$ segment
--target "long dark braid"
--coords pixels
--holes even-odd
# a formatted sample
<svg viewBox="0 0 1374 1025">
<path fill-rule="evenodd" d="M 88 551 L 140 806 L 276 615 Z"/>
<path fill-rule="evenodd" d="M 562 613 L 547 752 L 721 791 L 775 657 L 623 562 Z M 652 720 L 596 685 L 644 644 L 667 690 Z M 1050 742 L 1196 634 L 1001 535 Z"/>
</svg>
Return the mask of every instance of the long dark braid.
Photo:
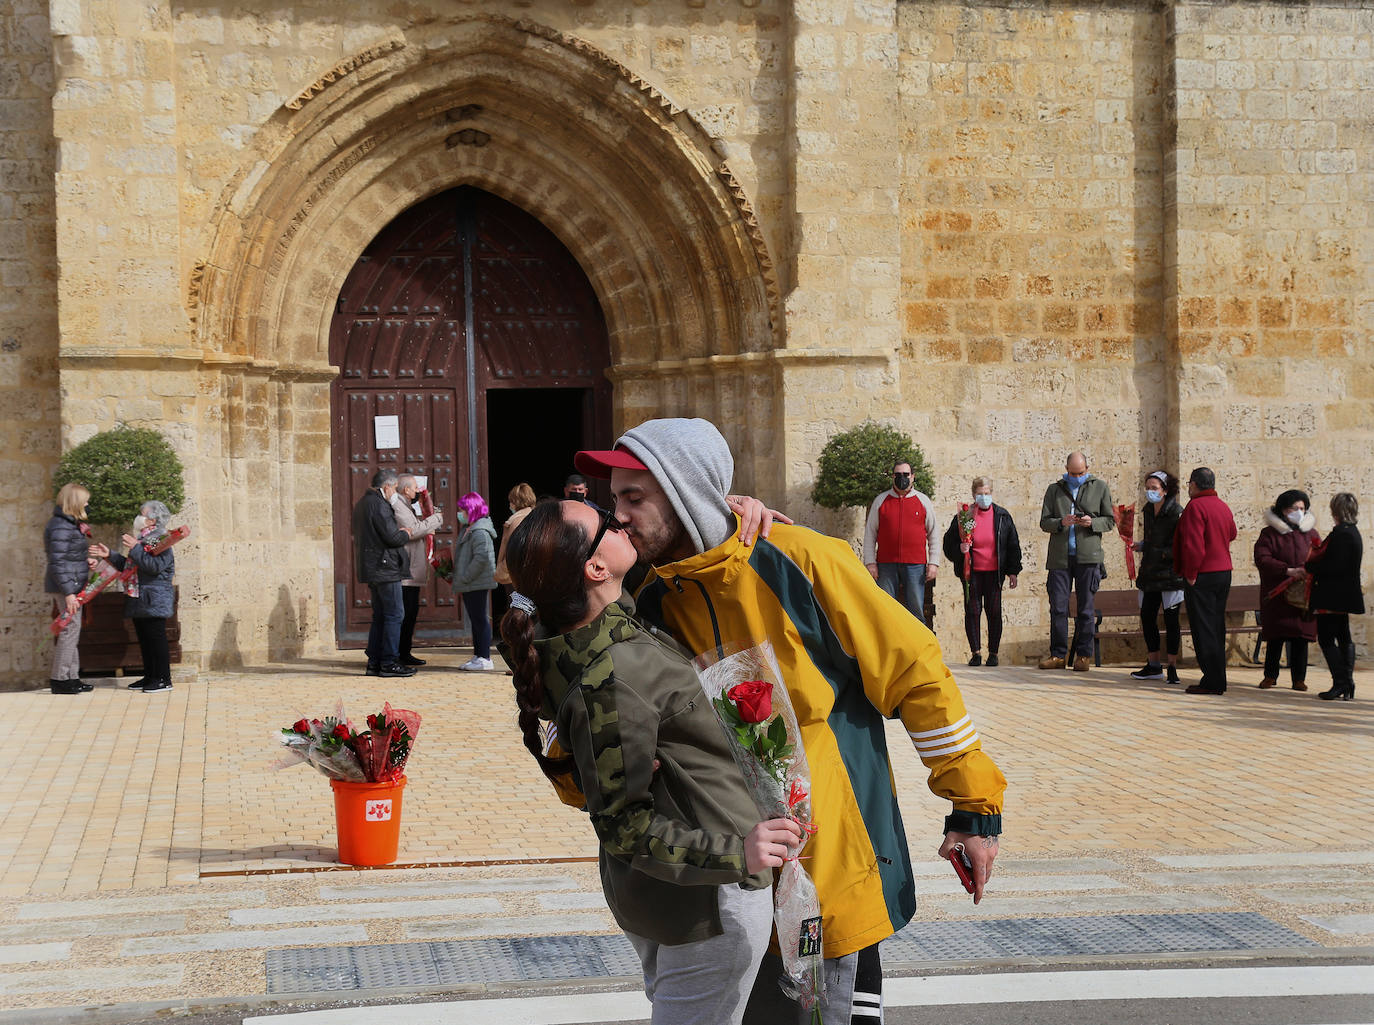
<svg viewBox="0 0 1374 1025">
<path fill-rule="evenodd" d="M 547 501 L 537 504 L 515 530 L 507 545 L 506 564 L 517 591 L 535 604 L 540 622 L 550 634 L 565 630 L 585 617 L 588 603 L 582 569 L 589 536 L 580 525 L 564 520 L 559 501 Z M 540 659 L 533 643 L 535 634 L 534 621 L 528 614 L 512 606 L 501 619 L 500 632 L 509 649 L 518 709 L 518 722 L 525 744 L 547 777 L 554 778 L 570 770 L 574 761 L 569 754 L 555 760 L 544 756 L 538 716 L 544 696 Z"/>
</svg>

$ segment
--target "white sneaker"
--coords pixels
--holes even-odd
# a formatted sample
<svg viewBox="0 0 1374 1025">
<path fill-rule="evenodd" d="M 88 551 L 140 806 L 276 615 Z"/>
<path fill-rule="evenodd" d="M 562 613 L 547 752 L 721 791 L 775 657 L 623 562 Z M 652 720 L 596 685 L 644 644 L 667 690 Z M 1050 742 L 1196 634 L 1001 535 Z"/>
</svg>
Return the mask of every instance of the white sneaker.
<svg viewBox="0 0 1374 1025">
<path fill-rule="evenodd" d="M 459 667 L 461 671 L 492 671 L 494 668 L 494 663 L 490 658 L 474 657 Z"/>
</svg>

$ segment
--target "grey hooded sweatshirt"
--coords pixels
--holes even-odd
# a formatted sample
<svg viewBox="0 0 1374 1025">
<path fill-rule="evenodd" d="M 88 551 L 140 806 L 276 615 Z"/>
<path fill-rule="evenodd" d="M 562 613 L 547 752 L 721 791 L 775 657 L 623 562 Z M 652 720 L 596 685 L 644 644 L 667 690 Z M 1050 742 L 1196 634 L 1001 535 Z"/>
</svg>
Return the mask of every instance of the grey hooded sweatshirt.
<svg viewBox="0 0 1374 1025">
<path fill-rule="evenodd" d="M 674 418 L 649 420 L 622 435 L 617 443 L 643 462 L 663 489 L 699 554 L 725 542 L 736 529 L 736 520 L 725 500 L 733 481 L 733 459 L 726 441 L 714 425 L 705 419 Z"/>
</svg>

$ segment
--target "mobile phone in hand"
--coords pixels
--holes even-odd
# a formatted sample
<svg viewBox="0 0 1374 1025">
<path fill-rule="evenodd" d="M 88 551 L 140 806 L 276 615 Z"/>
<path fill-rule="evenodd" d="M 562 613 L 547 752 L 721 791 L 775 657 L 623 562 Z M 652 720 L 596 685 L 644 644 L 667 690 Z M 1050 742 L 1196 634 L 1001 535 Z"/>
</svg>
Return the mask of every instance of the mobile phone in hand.
<svg viewBox="0 0 1374 1025">
<path fill-rule="evenodd" d="M 950 851 L 948 856 L 961 883 L 968 894 L 973 894 L 975 889 L 972 874 L 973 866 L 965 851 L 963 843 L 956 843 Z"/>
</svg>

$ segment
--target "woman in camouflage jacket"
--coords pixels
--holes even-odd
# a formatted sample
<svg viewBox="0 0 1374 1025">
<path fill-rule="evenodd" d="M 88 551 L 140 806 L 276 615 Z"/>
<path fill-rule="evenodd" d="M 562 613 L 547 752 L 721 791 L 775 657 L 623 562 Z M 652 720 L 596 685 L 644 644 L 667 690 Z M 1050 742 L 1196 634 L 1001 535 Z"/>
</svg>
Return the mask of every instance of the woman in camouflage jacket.
<svg viewBox="0 0 1374 1025">
<path fill-rule="evenodd" d="M 506 561 L 517 590 L 502 624 L 503 650 L 513 670 L 523 740 L 545 774 L 567 792 L 565 776 L 571 774 L 600 841 L 601 878 L 608 905 L 640 956 L 654 1022 L 739 1022 L 772 929 L 771 869 L 780 866 L 800 837 L 799 827 L 787 818 L 761 822 L 712 709 L 701 690 L 689 659 L 671 643 L 640 628 L 621 601 L 623 578 L 638 556 L 616 519 L 579 502 L 565 501 L 538 504 L 510 538 Z M 540 720 L 549 721 L 548 737 L 541 737 Z"/>
</svg>

